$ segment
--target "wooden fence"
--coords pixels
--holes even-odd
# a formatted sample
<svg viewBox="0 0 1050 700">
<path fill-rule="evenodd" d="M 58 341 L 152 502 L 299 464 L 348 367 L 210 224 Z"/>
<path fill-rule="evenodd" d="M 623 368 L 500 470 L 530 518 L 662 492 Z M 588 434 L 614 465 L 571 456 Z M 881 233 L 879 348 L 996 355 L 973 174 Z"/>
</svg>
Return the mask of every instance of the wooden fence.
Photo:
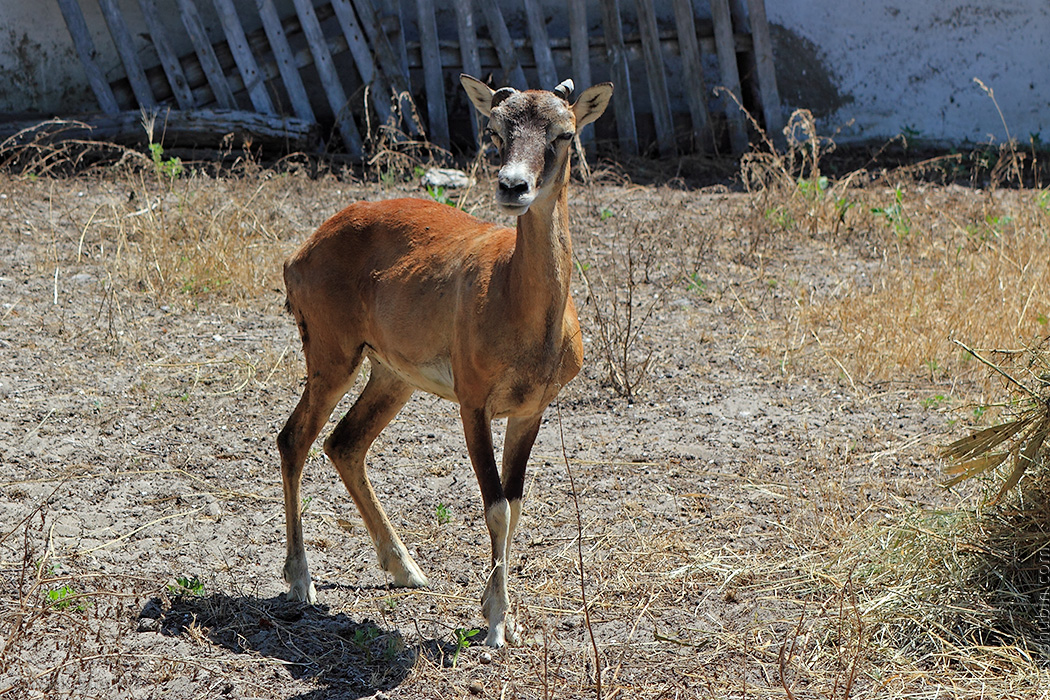
<svg viewBox="0 0 1050 700">
<path fill-rule="evenodd" d="M 442 149 L 470 147 L 477 129 L 456 79 L 461 71 L 489 79 L 496 85 L 552 87 L 569 75 L 580 88 L 602 79 L 617 84 L 607 136 L 627 155 L 657 151 L 663 157 L 725 145 L 737 153 L 747 149 L 747 122 L 735 101 L 712 93 L 716 85 L 734 93 L 774 134 L 783 126 L 764 0 L 733 0 L 700 0 L 710 15 L 699 13 L 691 0 L 592 0 L 590 17 L 586 0 L 568 0 L 546 16 L 539 0 L 520 0 L 522 15 L 504 13 L 510 2 L 451 0 L 452 9 L 435 10 L 435 0 L 292 0 L 291 10 L 280 16 L 273 0 L 256 0 L 257 15 L 239 17 L 232 0 L 138 0 L 135 18 L 113 0 L 57 0 L 107 125 L 126 123 L 130 112 L 161 110 L 169 134 L 186 132 L 201 140 L 230 131 L 290 150 L 316 149 L 318 133 L 334 148 L 336 133 L 349 156 L 362 158 L 377 124 L 389 124 L 409 136 L 421 136 Z M 97 2 L 125 72 L 123 77 L 108 81 L 96 61 L 97 51 L 85 22 L 82 5 Z M 138 51 L 128 25 L 145 25 L 149 44 Z M 209 38 L 208 23 L 221 26 L 221 40 Z M 182 44 L 193 49 L 180 55 L 173 47 Z M 658 10 L 674 18 L 658 20 Z"/>
</svg>

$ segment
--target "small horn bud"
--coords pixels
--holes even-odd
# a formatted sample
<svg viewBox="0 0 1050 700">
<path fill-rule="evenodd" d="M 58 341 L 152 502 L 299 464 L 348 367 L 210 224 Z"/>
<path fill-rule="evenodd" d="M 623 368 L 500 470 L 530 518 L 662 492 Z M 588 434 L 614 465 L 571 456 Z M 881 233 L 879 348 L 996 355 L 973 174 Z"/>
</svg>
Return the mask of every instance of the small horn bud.
<svg viewBox="0 0 1050 700">
<path fill-rule="evenodd" d="M 574 84 L 571 79 L 567 79 L 553 89 L 553 93 L 564 100 L 568 101 L 574 89 Z"/>
<path fill-rule="evenodd" d="M 499 103 L 518 92 L 514 88 L 508 87 L 504 87 L 495 91 L 492 96 L 491 107 L 495 108 Z"/>
</svg>

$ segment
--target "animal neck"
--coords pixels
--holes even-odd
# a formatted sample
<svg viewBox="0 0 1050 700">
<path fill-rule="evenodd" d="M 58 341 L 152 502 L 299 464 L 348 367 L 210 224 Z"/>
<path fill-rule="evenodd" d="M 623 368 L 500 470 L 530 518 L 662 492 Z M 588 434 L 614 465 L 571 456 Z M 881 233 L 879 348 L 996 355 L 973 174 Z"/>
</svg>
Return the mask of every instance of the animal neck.
<svg viewBox="0 0 1050 700">
<path fill-rule="evenodd" d="M 560 320 L 563 316 L 571 282 L 572 260 L 572 246 L 569 230 L 566 178 L 567 171 L 556 192 L 541 201 L 534 201 L 528 211 L 517 219 L 515 252 L 512 260 L 511 291 L 518 318 L 544 324 L 545 336 L 560 328 Z M 559 324 L 552 323 L 557 318 Z"/>
</svg>

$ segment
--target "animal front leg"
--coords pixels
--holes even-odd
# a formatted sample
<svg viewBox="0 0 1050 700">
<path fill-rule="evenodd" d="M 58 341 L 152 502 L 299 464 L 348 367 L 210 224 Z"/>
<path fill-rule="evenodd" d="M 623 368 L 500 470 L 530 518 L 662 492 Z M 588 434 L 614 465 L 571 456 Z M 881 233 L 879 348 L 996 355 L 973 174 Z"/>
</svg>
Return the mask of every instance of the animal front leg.
<svg viewBox="0 0 1050 700">
<path fill-rule="evenodd" d="M 507 550 L 512 519 L 512 510 L 504 494 L 493 452 L 490 420 L 484 409 L 470 409 L 462 406 L 461 413 L 469 453 L 481 491 L 492 548 L 491 567 L 482 598 L 482 609 L 489 626 L 486 644 L 492 647 L 501 647 L 506 643 L 517 644 L 519 636 L 514 621 L 508 613 L 509 599 L 507 575 Z"/>
<path fill-rule="evenodd" d="M 526 469 L 530 454 L 541 424 L 542 414 L 529 417 L 512 417 L 508 419 L 503 456 L 502 477 L 502 486 L 510 507 L 510 516 L 507 543 L 507 560 L 510 561 L 510 548 L 521 513 Z"/>
<path fill-rule="evenodd" d="M 507 553 L 511 531 L 512 509 L 506 499 L 501 499 L 486 509 L 486 522 L 490 535 L 492 547 L 492 560 L 490 573 L 482 599 L 482 610 L 490 626 L 485 644 L 492 647 L 500 647 L 507 643 L 514 645 L 520 641 L 516 623 L 508 612 L 509 606 L 508 571 Z"/>
</svg>

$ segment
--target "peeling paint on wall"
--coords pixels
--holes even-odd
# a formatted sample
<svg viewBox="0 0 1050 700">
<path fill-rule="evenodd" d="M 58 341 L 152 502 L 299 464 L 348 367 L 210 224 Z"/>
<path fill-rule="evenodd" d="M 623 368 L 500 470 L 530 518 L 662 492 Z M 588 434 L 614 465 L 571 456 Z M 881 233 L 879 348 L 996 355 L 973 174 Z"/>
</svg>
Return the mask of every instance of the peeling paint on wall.
<svg viewBox="0 0 1050 700">
<path fill-rule="evenodd" d="M 810 40 L 780 25 L 770 24 L 770 32 L 777 69 L 777 84 L 783 105 L 790 111 L 800 108 L 809 109 L 816 118 L 827 117 L 839 109 L 855 101 L 851 94 L 841 92 L 839 86 L 840 79 L 835 75 L 828 62 L 821 54 L 820 48 Z"/>
<path fill-rule="evenodd" d="M 815 3 L 810 0 L 781 0 L 767 5 L 771 24 L 778 26 L 773 36 L 784 56 L 778 55 L 778 84 L 787 107 L 807 107 L 821 116 L 819 127 L 823 133 L 837 132 L 837 142 L 880 141 L 904 133 L 933 144 L 1000 142 L 1007 138 L 1004 120 L 1012 137 L 1026 142 L 1030 135 L 1050 135 L 1050 75 L 1045 64 L 1050 52 L 1050 5 L 1043 0 L 943 0 L 928 3 L 899 0 L 843 0 L 833 3 Z M 973 80 L 978 77 L 994 91 L 1003 119 L 989 96 Z M 809 65 L 824 65 L 826 73 L 810 70 Z M 829 80 L 835 89 L 830 91 L 824 79 Z"/>
</svg>

